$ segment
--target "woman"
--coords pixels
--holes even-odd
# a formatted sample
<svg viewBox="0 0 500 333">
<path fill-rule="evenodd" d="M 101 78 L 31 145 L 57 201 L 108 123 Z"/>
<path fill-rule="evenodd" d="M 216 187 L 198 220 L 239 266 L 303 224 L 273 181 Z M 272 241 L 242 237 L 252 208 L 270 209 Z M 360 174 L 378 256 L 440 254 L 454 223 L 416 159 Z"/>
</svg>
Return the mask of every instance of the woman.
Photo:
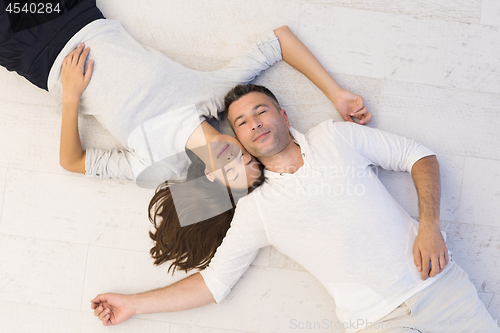
<svg viewBox="0 0 500 333">
<path fill-rule="evenodd" d="M 224 96 L 234 85 L 249 82 L 264 69 L 282 59 L 306 75 L 332 100 L 344 119 L 352 121 L 351 114 L 368 124 L 372 116 L 364 107 L 362 98 L 340 88 L 316 59 L 286 26 L 259 36 L 253 47 L 222 69 L 214 72 L 199 72 L 185 68 L 154 49 L 140 44 L 129 35 L 118 21 L 106 20 L 95 4 L 95 0 L 69 1 L 64 14 L 48 22 L 22 29 L 7 26 L 6 13 L 0 11 L 0 65 L 17 72 L 39 87 L 48 91 L 59 103 L 58 110 L 62 115 L 60 165 L 67 170 L 84 174 L 89 177 L 135 180 L 139 186 L 158 189 L 150 204 L 150 219 L 157 229 L 162 227 L 160 219 L 178 227 L 171 235 L 172 239 L 162 239 L 150 234 L 156 244 L 151 252 L 157 264 L 175 258 L 177 266 L 187 270 L 208 262 L 227 231 L 237 198 L 262 181 L 262 168 L 257 160 L 248 154 L 234 137 L 221 134 L 205 120 L 212 118 L 218 119 L 218 112 L 222 109 Z M 177 182 L 199 179 L 215 187 L 227 187 L 236 198 L 229 197 L 230 206 L 221 207 L 220 202 L 205 205 L 223 210 L 215 218 L 220 220 L 218 227 L 211 225 L 216 210 L 195 218 L 189 213 L 184 228 L 177 213 L 180 202 L 172 195 L 174 187 L 169 187 L 167 181 Z M 81 146 L 78 129 L 78 113 L 93 116 L 126 148 L 106 150 L 88 148 L 84 151 Z M 190 194 L 199 187 L 187 181 L 179 192 Z M 90 49 L 95 63 L 89 61 Z M 213 236 L 205 237 L 209 230 L 213 232 Z"/>
</svg>

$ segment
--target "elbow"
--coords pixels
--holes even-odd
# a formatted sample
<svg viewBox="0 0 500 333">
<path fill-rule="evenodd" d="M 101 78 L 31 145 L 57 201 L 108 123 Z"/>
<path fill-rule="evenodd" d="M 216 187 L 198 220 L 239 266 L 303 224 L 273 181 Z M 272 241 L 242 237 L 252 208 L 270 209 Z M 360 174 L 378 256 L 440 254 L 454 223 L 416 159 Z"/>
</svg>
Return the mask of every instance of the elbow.
<svg viewBox="0 0 500 333">
<path fill-rule="evenodd" d="M 81 170 L 79 170 L 78 165 L 75 164 L 65 160 L 60 160 L 60 166 L 67 171 L 75 173 L 81 173 Z"/>
<path fill-rule="evenodd" d="M 288 33 L 292 33 L 290 29 L 287 25 L 284 25 L 274 30 L 274 34 L 275 33 L 278 38 L 279 36 L 277 35 L 282 35 Z"/>
<path fill-rule="evenodd" d="M 60 159 L 59 163 L 62 168 L 68 171 L 70 171 L 71 167 L 70 165 L 66 160 Z"/>
<path fill-rule="evenodd" d="M 439 163 L 436 154 L 432 155 L 425 156 L 421 158 L 414 162 L 410 169 L 409 173 L 413 176 L 415 172 L 423 171 L 427 171 L 430 172 L 439 173 Z"/>
<path fill-rule="evenodd" d="M 77 172 L 75 168 L 71 165 L 66 163 L 60 163 L 61 167 L 67 171 L 74 173 L 76 173 Z"/>
<path fill-rule="evenodd" d="M 60 160 L 59 162 L 62 168 L 63 168 L 68 171 L 75 173 L 80 173 L 85 174 L 86 170 L 85 167 L 86 153 L 84 150 L 82 156 L 76 159 L 69 159 L 68 157 L 64 158 L 60 155 Z"/>
</svg>

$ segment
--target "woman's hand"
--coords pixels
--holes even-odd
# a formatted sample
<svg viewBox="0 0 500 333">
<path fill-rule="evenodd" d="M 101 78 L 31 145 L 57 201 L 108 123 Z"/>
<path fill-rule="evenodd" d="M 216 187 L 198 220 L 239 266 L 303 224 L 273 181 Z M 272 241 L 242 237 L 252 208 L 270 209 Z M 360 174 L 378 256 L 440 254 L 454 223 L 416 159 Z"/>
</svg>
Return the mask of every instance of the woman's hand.
<svg viewBox="0 0 500 333">
<path fill-rule="evenodd" d="M 79 98 L 86 88 L 90 80 L 93 69 L 93 59 L 89 62 L 86 73 L 84 70 L 85 62 L 91 48 L 84 49 L 84 43 L 82 43 L 63 60 L 62 69 L 62 79 L 63 101 L 79 101 Z"/>
<path fill-rule="evenodd" d="M 91 301 L 91 308 L 94 309 L 94 315 L 98 317 L 105 326 L 117 325 L 127 320 L 135 314 L 134 310 L 131 304 L 130 296 L 120 294 L 108 293 L 106 294 L 101 294 Z"/>
<path fill-rule="evenodd" d="M 356 118 L 360 120 L 360 124 L 364 125 L 368 124 L 371 120 L 373 116 L 366 108 L 363 101 L 362 97 L 355 94 L 346 90 L 342 90 L 337 97 L 335 103 L 334 103 L 337 110 L 342 116 L 344 120 L 352 122 L 351 116 Z"/>
</svg>

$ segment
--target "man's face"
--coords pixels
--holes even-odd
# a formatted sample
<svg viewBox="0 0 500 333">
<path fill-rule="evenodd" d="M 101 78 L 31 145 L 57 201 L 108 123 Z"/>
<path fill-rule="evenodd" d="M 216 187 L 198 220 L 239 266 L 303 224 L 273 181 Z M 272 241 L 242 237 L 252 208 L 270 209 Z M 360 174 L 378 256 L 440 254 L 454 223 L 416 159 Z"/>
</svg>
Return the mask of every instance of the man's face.
<svg viewBox="0 0 500 333">
<path fill-rule="evenodd" d="M 277 108 L 269 97 L 262 93 L 258 92 L 252 92 L 242 97 L 238 100 L 230 105 L 228 112 L 228 119 L 231 123 L 238 139 L 249 153 L 258 158 L 273 156 L 285 149 L 290 142 L 291 138 L 288 129 L 290 126 L 285 112 Z"/>
</svg>

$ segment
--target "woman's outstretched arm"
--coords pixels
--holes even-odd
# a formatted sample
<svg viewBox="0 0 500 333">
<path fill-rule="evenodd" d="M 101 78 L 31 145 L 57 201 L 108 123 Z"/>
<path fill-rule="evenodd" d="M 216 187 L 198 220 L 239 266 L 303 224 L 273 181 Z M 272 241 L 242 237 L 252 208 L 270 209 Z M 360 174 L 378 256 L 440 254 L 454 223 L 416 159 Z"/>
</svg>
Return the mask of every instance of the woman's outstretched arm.
<svg viewBox="0 0 500 333">
<path fill-rule="evenodd" d="M 362 97 L 354 94 L 341 88 L 311 52 L 293 33 L 287 25 L 274 30 L 274 32 L 280 43 L 283 60 L 299 71 L 311 80 L 334 104 L 337 110 L 342 116 L 344 120 L 352 122 L 351 116 L 360 119 L 360 124 L 368 124 L 372 118 L 372 114 L 368 112 L 364 104 Z"/>
<path fill-rule="evenodd" d="M 77 100 L 63 100 L 63 106 L 61 130 L 60 151 L 60 165 L 65 169 L 71 172 L 73 172 L 85 174 L 85 164 L 86 152 L 82 150 L 78 127 L 78 113 L 79 99 Z"/>
<path fill-rule="evenodd" d="M 186 278 L 166 287 L 137 294 L 129 295 L 110 293 L 99 295 L 91 301 L 91 308 L 94 309 L 94 315 L 98 317 L 106 327 L 119 324 L 127 320 L 134 315 L 155 313 L 181 311 L 200 307 L 215 302 L 212 294 L 200 273 L 195 273 Z"/>
<path fill-rule="evenodd" d="M 63 106 L 61 131 L 60 152 L 60 165 L 65 169 L 69 171 L 85 174 L 85 162 L 86 154 L 83 150 L 81 144 L 78 127 L 78 108 L 81 95 L 89 83 L 94 63 L 90 62 L 86 71 L 84 74 L 84 67 L 85 61 L 90 50 L 89 48 L 84 49 L 83 42 L 79 47 L 70 53 L 63 62 L 62 68 Z"/>
</svg>

